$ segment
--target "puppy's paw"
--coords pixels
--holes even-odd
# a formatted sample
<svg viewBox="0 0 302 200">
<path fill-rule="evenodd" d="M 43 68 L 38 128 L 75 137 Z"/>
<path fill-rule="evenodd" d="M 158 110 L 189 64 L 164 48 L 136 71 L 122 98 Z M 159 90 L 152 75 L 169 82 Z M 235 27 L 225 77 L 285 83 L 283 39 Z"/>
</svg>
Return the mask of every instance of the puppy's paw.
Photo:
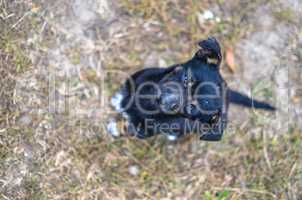
<svg viewBox="0 0 302 200">
<path fill-rule="evenodd" d="M 116 138 L 120 136 L 120 133 L 118 129 L 118 125 L 115 119 L 110 119 L 110 120 L 107 125 L 107 132 L 114 138 Z"/>
</svg>

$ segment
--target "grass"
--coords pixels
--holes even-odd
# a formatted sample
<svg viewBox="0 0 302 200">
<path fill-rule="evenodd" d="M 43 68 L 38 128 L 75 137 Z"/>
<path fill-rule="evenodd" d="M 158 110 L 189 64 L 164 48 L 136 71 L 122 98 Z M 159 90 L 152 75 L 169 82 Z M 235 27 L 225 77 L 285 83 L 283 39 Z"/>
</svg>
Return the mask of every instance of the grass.
<svg viewBox="0 0 302 200">
<path fill-rule="evenodd" d="M 278 20 L 283 21 L 290 23 L 293 23 L 295 20 L 293 15 L 293 11 L 290 9 L 283 9 L 281 10 L 276 10 L 273 14 Z"/>
<path fill-rule="evenodd" d="M 18 77 L 30 70 L 32 65 L 31 61 L 28 56 L 28 52 L 25 45 L 27 36 L 30 33 L 32 25 L 30 21 L 25 20 L 21 22 L 22 17 L 25 12 L 25 8 L 23 4 L 13 3 L 11 4 L 6 1 L 2 1 L 0 4 L 0 59 L 0 136 L 0 172 L 1 182 L 0 187 L 1 199 L 13 198 L 16 199 L 40 199 L 40 188 L 37 181 L 32 177 L 27 177 L 22 184 L 25 188 L 22 188 L 8 181 L 5 177 L 10 177 L 14 180 L 19 178 L 18 174 L 18 170 L 14 172 L 12 169 L 15 168 L 22 167 L 24 160 L 18 151 L 19 144 L 29 143 L 33 141 L 33 130 L 29 127 L 22 127 L 17 122 L 17 120 L 20 116 L 20 111 L 18 107 L 15 103 L 15 89 L 18 79 Z"/>
<path fill-rule="evenodd" d="M 105 194 L 108 198 L 139 197 L 151 198 L 155 196 L 160 197 L 170 194 L 176 195 L 189 194 L 191 198 L 220 199 L 228 198 L 235 199 L 280 199 L 285 198 L 285 194 L 294 196 L 301 184 L 296 181 L 301 179 L 301 160 L 299 160 L 301 136 L 299 132 L 294 132 L 284 137 L 269 141 L 265 141 L 263 133 L 259 138 L 251 138 L 243 133 L 237 132 L 235 137 L 226 137 L 223 142 L 227 149 L 221 152 L 215 150 L 216 144 L 210 144 L 202 147 L 197 151 L 190 151 L 187 144 L 176 144 L 170 153 L 167 144 L 160 145 L 156 143 L 125 139 L 120 140 L 109 143 L 101 139 L 83 142 L 73 141 L 74 145 L 69 144 L 69 151 L 62 158 L 61 163 L 46 166 L 64 172 L 61 177 L 57 177 L 59 185 L 44 185 L 43 191 L 49 194 L 64 192 L 67 198 L 75 198 L 88 197 L 95 198 Z M 139 174 L 135 176 L 129 173 L 128 168 L 132 165 L 138 165 L 140 170 Z M 51 174 L 42 180 L 50 183 L 56 174 Z M 96 189 L 100 189 L 102 193 L 92 193 Z M 268 153 L 268 158 L 264 153 L 265 148 Z M 232 141 L 240 141 L 237 145 Z M 210 158 L 205 155 L 211 154 Z"/>
<path fill-rule="evenodd" d="M 107 116 L 102 112 L 98 118 L 88 115 L 73 116 L 68 112 L 49 112 L 47 96 L 52 92 L 47 81 L 49 77 L 43 75 L 47 52 L 56 47 L 55 42 L 59 39 L 64 43 L 64 35 L 50 25 L 45 27 L 45 33 L 40 33 L 47 15 L 51 16 L 53 11 L 43 7 L 45 2 L 41 1 L 39 5 L 23 3 L 8 4 L 8 0 L 2 2 L 0 16 L 8 16 L 11 12 L 15 16 L 4 20 L 0 19 L 1 36 L 0 47 L 1 94 L 0 101 L 0 199 L 135 199 L 198 199 L 213 200 L 246 199 L 297 199 L 301 197 L 302 179 L 302 169 L 301 150 L 302 139 L 301 132 L 294 127 L 278 136 L 269 134 L 268 122 L 261 117 L 262 113 L 253 114 L 247 126 L 237 127 L 228 131 L 220 143 L 205 143 L 192 136 L 175 143 L 170 143 L 160 136 L 144 141 L 128 137 L 122 137 L 115 140 L 109 137 L 105 128 Z M 171 0 L 156 2 L 150 0 L 140 1 L 120 0 L 119 9 L 129 21 L 127 25 L 127 35 L 119 39 L 110 38 L 110 48 L 105 52 L 101 52 L 105 69 L 118 69 L 129 73 L 143 67 L 147 56 L 155 52 L 158 60 L 162 59 L 168 65 L 184 61 L 191 57 L 196 49 L 196 41 L 211 35 L 220 38 L 224 46 L 234 45 L 251 30 L 247 20 L 250 14 L 266 2 L 260 1 L 233 4 L 230 18 L 225 17 L 226 12 L 218 11 L 221 21 L 210 20 L 203 23 L 198 22 L 198 14 L 209 9 L 226 8 L 229 1 L 219 0 L 212 2 L 190 0 L 186 2 Z M 93 106 L 98 105 L 95 98 L 83 98 L 86 84 L 91 88 L 99 84 L 100 80 L 95 69 L 85 67 L 80 76 L 56 77 L 56 86 L 60 86 L 63 82 L 69 85 L 71 89 L 80 88 L 74 96 L 70 95 L 82 110 L 95 111 Z M 85 56 L 78 44 L 64 52 L 72 66 L 81 66 L 81 58 Z M 25 77 L 30 85 L 37 81 L 32 90 L 26 91 L 31 98 L 18 100 L 16 92 L 16 79 L 20 85 Z M 116 91 L 123 80 L 113 74 L 106 76 L 105 94 L 111 95 Z M 255 85 L 253 93 L 269 99 L 273 98 L 272 90 L 260 82 Z M 38 58 L 45 59 L 40 63 L 34 65 L 28 55 L 33 52 L 37 53 L 32 49 L 38 49 Z M 33 33 L 38 33 L 38 40 L 27 47 L 26 42 Z M 287 13 L 278 13 L 277 16 L 287 20 Z M 22 122 L 23 117 L 30 117 L 30 123 Z M 100 43 L 102 37 L 97 35 L 95 43 Z M 29 109 L 33 100 L 36 109 Z M 18 178 L 22 181 L 18 184 L 13 181 Z M 76 107 L 70 99 L 71 109 Z M 130 171 L 133 167 L 137 170 L 135 174 Z M 61 4 L 59 9 L 63 9 L 65 5 Z M 18 27 L 11 27 L 18 22 Z M 62 62 L 56 64 L 61 67 Z M 16 102 L 23 103 L 23 107 Z"/>
</svg>

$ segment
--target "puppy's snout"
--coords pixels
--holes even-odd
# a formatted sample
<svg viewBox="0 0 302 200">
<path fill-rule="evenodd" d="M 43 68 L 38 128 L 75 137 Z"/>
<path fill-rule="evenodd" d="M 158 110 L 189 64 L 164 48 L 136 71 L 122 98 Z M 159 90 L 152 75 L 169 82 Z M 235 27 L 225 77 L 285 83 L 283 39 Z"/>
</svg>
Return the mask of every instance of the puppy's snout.
<svg viewBox="0 0 302 200">
<path fill-rule="evenodd" d="M 163 95 L 160 99 L 160 104 L 162 111 L 166 113 L 170 113 L 171 114 L 180 112 L 181 108 L 181 100 L 179 95 L 175 94 L 166 94 L 168 95 Z"/>
</svg>

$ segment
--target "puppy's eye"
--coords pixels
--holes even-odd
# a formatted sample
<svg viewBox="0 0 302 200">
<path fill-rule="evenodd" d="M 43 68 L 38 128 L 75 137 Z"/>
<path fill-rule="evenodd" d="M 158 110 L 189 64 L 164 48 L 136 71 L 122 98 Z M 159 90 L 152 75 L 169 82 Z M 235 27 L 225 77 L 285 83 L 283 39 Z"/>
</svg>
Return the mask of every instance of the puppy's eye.
<svg viewBox="0 0 302 200">
<path fill-rule="evenodd" d="M 178 107 L 179 108 L 177 103 L 171 105 L 171 110 L 174 111 L 178 111 Z"/>
<path fill-rule="evenodd" d="M 183 83 L 185 87 L 187 86 L 188 82 L 188 77 L 185 75 L 183 79 Z"/>
</svg>

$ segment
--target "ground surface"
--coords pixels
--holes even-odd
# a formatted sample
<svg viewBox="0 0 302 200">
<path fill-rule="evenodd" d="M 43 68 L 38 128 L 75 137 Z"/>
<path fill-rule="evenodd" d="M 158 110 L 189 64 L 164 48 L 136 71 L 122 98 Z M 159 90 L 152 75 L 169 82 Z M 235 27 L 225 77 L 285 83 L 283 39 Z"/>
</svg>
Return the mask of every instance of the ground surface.
<svg viewBox="0 0 302 200">
<path fill-rule="evenodd" d="M 302 199 L 302 177 L 302 116 L 302 25 L 302 4 L 299 0 L 243 1 L 202 1 L 188 0 L 147 1 L 125 0 L 112 1 L 104 0 L 87 0 L 23 1 L 1 0 L 0 5 L 0 183 L 0 199 L 214 199 Z M 222 73 L 231 87 L 275 104 L 278 108 L 278 113 L 253 112 L 233 106 L 230 115 L 230 128 L 220 143 L 202 142 L 193 137 L 172 144 L 161 137 L 141 141 L 123 136 L 113 139 L 108 133 L 108 124 L 118 125 L 118 133 L 124 135 L 120 116 L 111 109 L 109 99 L 116 91 L 129 73 L 150 66 L 166 66 L 188 60 L 197 48 L 197 41 L 212 35 L 221 41 L 225 53 L 234 54 L 236 66 L 229 66 L 231 61 L 223 60 Z"/>
</svg>

